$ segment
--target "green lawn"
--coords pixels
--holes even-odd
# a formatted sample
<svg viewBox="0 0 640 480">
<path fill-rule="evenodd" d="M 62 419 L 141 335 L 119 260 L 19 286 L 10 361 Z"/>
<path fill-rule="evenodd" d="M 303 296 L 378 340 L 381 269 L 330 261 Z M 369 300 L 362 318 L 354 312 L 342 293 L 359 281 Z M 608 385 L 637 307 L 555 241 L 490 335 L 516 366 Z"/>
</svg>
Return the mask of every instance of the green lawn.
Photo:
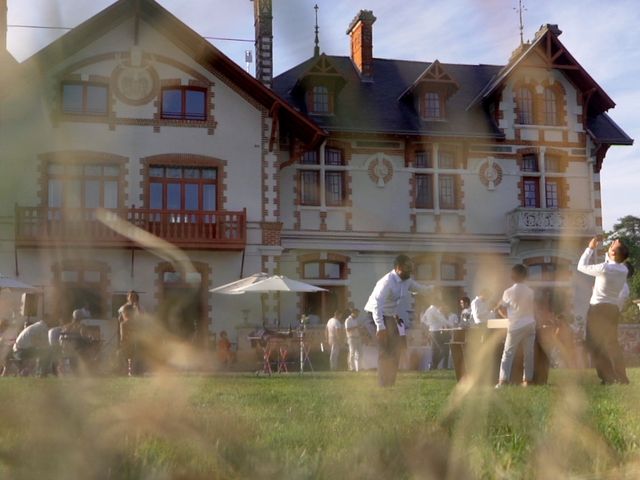
<svg viewBox="0 0 640 480">
<path fill-rule="evenodd" d="M 243 478 L 316 479 L 485 478 L 594 479 L 640 478 L 640 369 L 630 369 L 631 386 L 600 387 L 594 372 L 552 371 L 550 386 L 494 390 L 488 386 L 457 385 L 452 372 L 403 373 L 393 389 L 379 389 L 374 373 L 324 373 L 262 377 L 246 374 L 211 376 L 166 375 L 143 378 L 0 378 L 0 478 L 14 479 L 226 479 Z"/>
</svg>

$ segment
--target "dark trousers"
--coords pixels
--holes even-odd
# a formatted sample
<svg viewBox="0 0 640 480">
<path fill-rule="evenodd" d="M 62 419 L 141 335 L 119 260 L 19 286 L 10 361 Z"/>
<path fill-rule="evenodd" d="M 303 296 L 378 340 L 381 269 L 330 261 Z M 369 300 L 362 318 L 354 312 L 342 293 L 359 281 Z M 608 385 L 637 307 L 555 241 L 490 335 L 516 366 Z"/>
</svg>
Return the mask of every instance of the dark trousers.
<svg viewBox="0 0 640 480">
<path fill-rule="evenodd" d="M 450 333 L 445 331 L 432 331 L 430 334 L 432 341 L 432 356 L 431 369 L 434 370 L 438 368 L 441 361 L 444 361 L 443 368 L 448 368 L 449 351 Z"/>
<path fill-rule="evenodd" d="M 590 306 L 587 314 L 586 329 L 586 344 L 599 377 L 604 384 L 608 384 L 616 382 L 628 383 L 622 350 L 618 340 L 618 332 L 619 310 L 616 305 L 603 303 Z"/>
<path fill-rule="evenodd" d="M 379 353 L 378 360 L 378 384 L 383 387 L 393 386 L 395 383 L 401 354 L 403 345 L 403 340 L 399 335 L 397 321 L 394 317 L 384 316 L 384 321 L 387 333 L 386 341 L 382 342 L 378 340 Z M 370 320 L 374 319 L 369 312 Z"/>
</svg>

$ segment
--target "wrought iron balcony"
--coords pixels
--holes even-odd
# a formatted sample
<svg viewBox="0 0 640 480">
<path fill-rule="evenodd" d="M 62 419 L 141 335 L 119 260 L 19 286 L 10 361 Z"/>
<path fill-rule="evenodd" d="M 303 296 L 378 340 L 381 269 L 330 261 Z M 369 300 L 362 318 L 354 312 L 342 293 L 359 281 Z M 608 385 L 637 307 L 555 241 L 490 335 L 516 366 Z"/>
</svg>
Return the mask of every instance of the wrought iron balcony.
<svg viewBox="0 0 640 480">
<path fill-rule="evenodd" d="M 507 234 L 511 237 L 527 237 L 532 238 L 566 236 L 574 236 L 584 237 L 591 236 L 597 233 L 594 214 L 593 210 L 559 209 L 517 208 L 507 214 Z"/>
<path fill-rule="evenodd" d="M 182 248 L 193 249 L 243 249 L 246 244 L 246 210 L 241 212 L 221 211 L 180 211 L 131 208 L 110 211 L 134 225 Z M 92 209 L 68 209 L 44 207 L 16 207 L 16 245 L 20 247 L 55 246 L 88 246 L 107 247 L 134 246 L 133 242 L 110 228 L 96 218 L 96 211 Z"/>
</svg>

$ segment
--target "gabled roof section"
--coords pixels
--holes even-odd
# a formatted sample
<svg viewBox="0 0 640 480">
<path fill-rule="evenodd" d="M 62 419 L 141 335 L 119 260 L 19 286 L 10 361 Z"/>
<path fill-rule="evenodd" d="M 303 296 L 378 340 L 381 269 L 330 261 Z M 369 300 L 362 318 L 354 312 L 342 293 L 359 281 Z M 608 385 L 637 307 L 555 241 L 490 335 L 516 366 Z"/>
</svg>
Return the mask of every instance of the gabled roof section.
<svg viewBox="0 0 640 480">
<path fill-rule="evenodd" d="M 615 106 L 614 102 L 578 62 L 574 58 L 558 38 L 561 32 L 556 25 L 547 24 L 541 27 L 537 33 L 533 42 L 522 45 L 516 51 L 507 65 L 486 86 L 474 100 L 470 103 L 469 108 L 491 97 L 507 80 L 516 69 L 521 66 L 538 66 L 544 68 L 561 70 L 585 96 L 585 110 L 589 116 L 600 114 Z"/>
<path fill-rule="evenodd" d="M 338 89 L 342 87 L 346 82 L 345 78 L 333 64 L 329 57 L 323 53 L 316 58 L 314 57 L 313 61 L 306 70 L 299 78 L 294 88 L 301 87 L 314 79 L 322 79 L 323 81 L 332 83 Z"/>
<path fill-rule="evenodd" d="M 447 97 L 459 89 L 459 85 L 439 61 L 440 60 L 434 60 L 425 70 L 416 80 L 416 81 L 403 92 L 397 100 L 400 100 L 407 95 L 411 94 L 422 86 L 433 87 L 446 91 Z"/>
<path fill-rule="evenodd" d="M 318 125 L 294 109 L 275 93 L 249 74 L 205 39 L 173 15 L 154 0 L 119 0 L 110 6 L 68 32 L 32 56 L 22 64 L 26 67 L 34 67 L 41 70 L 59 63 L 101 37 L 121 23 L 131 18 L 145 21 L 206 69 L 211 72 L 221 74 L 231 81 L 250 97 L 273 113 L 277 112 L 280 117 L 300 139 L 315 146 L 327 134 Z"/>
</svg>

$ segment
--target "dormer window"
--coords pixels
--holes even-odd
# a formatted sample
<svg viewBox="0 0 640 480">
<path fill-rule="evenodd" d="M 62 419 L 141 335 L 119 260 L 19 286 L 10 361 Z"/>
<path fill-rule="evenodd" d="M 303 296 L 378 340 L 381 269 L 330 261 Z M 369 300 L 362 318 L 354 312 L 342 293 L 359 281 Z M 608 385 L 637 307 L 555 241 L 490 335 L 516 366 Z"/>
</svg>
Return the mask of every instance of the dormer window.
<svg viewBox="0 0 640 480">
<path fill-rule="evenodd" d="M 101 116 L 107 115 L 109 102 L 109 93 L 107 84 L 83 82 L 67 82 L 62 85 L 62 111 L 66 114 Z"/>
<path fill-rule="evenodd" d="M 429 91 L 423 94 L 422 111 L 422 118 L 426 120 L 440 120 L 444 118 L 444 108 L 443 99 L 441 93 Z"/>
<path fill-rule="evenodd" d="M 329 88 L 323 85 L 314 85 L 309 93 L 309 113 L 319 115 L 327 115 L 332 113 L 333 108 L 331 94 Z"/>
<path fill-rule="evenodd" d="M 206 105 L 207 93 L 205 88 L 189 86 L 171 87 L 162 89 L 162 106 L 161 115 L 163 119 L 192 120 L 203 121 L 207 119 L 207 112 Z"/>
</svg>

